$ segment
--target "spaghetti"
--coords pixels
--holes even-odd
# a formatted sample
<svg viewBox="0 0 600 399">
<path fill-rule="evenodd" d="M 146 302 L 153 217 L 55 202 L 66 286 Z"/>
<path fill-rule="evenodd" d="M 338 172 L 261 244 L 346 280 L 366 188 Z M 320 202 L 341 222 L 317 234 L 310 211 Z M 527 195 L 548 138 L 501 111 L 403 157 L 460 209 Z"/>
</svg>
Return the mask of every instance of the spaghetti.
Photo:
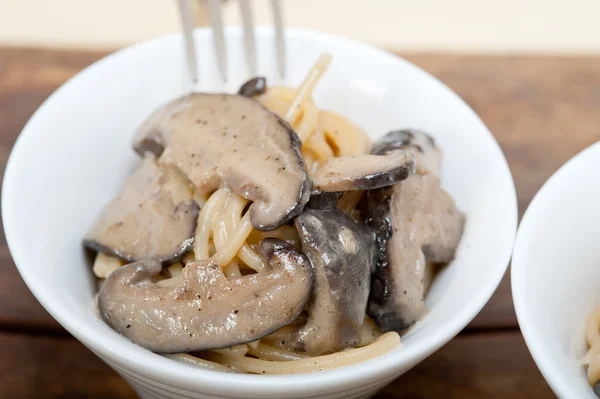
<svg viewBox="0 0 600 399">
<path fill-rule="evenodd" d="M 596 308 L 588 318 L 585 330 L 585 337 L 588 348 L 588 350 L 582 360 L 582 364 L 587 367 L 587 373 L 588 383 L 593 386 L 600 382 L 600 308 Z"/>
</svg>

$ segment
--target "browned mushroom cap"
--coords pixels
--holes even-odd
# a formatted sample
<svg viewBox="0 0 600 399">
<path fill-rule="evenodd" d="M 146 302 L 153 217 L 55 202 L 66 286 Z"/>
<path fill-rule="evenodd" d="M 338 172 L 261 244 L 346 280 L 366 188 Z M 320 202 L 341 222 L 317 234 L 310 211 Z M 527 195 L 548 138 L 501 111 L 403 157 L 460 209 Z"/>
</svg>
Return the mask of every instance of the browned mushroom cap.
<svg viewBox="0 0 600 399">
<path fill-rule="evenodd" d="M 255 202 L 250 207 L 252 225 L 259 230 L 273 230 L 300 214 L 310 196 L 311 182 L 305 170 L 300 152 L 301 142 L 288 124 L 253 100 L 242 96 L 219 94 L 192 94 L 164 106 L 147 120 L 138 132 L 136 139 L 136 148 L 140 153 L 149 148 L 165 146 L 159 161 L 161 165 L 175 165 L 190 178 L 201 195 L 210 193 L 223 184 L 233 192 Z"/>
<path fill-rule="evenodd" d="M 239 90 L 237 94 L 248 97 L 251 97 L 265 93 L 267 89 L 267 83 L 266 78 L 262 77 L 256 77 L 249 80 L 242 85 Z"/>
<path fill-rule="evenodd" d="M 209 260 L 187 263 L 180 277 L 153 283 L 151 278 L 161 271 L 160 262 L 150 259 L 127 265 L 112 273 L 103 285 L 98 298 L 99 310 L 104 321 L 113 329 L 141 346 L 158 353 L 175 353 L 222 348 L 254 341 L 288 324 L 298 317 L 310 297 L 314 279 L 312 266 L 306 256 L 287 243 L 276 239 L 266 239 L 260 243 L 260 254 L 273 267 L 270 272 L 253 274 L 237 278 L 226 278 L 217 262 Z"/>
<path fill-rule="evenodd" d="M 424 313 L 425 280 L 426 266 L 430 262 L 435 263 L 448 262 L 453 259 L 462 234 L 465 220 L 464 215 L 457 209 L 454 201 L 440 186 L 439 178 L 430 172 L 423 175 L 415 175 L 404 181 L 387 188 L 366 192 L 366 210 L 367 224 L 376 231 L 376 271 L 372 278 L 368 312 L 378 323 L 384 331 L 403 330 L 417 321 Z"/>
<path fill-rule="evenodd" d="M 391 185 L 398 181 L 404 180 L 413 174 L 417 168 L 414 155 L 402 150 L 397 150 L 384 155 L 360 155 L 332 158 L 319 167 L 313 177 L 315 189 L 326 192 L 335 192 L 355 190 L 370 190 Z"/>
<path fill-rule="evenodd" d="M 153 256 L 161 261 L 171 261 L 179 258 L 191 249 L 199 209 L 197 204 L 192 198 L 193 193 L 191 183 L 183 174 L 174 168 L 158 166 L 153 155 L 148 154 L 134 173 L 128 179 L 119 195 L 105 207 L 99 217 L 84 238 L 84 245 L 97 251 L 116 256 L 131 262 Z"/>
<path fill-rule="evenodd" d="M 294 349 L 304 351 L 312 355 L 316 355 L 338 351 L 344 348 L 356 346 L 360 340 L 360 335 L 368 300 L 371 266 L 373 262 L 373 240 L 370 231 L 338 210 L 327 207 L 321 210 L 307 209 L 296 219 L 296 225 L 302 240 L 303 248 L 313 264 L 316 272 L 316 283 L 312 301 L 308 310 L 308 320 L 287 344 Z"/>
</svg>

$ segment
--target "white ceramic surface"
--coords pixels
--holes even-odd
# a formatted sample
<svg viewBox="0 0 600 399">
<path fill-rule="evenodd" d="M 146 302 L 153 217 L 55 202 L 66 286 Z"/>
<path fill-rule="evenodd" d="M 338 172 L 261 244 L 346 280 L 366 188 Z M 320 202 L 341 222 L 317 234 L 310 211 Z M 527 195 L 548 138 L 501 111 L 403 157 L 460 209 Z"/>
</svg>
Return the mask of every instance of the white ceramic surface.
<svg viewBox="0 0 600 399">
<path fill-rule="evenodd" d="M 314 94 L 318 106 L 346 115 L 377 138 L 389 130 L 404 127 L 416 127 L 432 133 L 445 151 L 442 177 L 444 185 L 456 199 L 459 207 L 468 214 L 466 230 L 454 263 L 439 275 L 427 299 L 430 314 L 404 338 L 402 347 L 376 359 L 342 369 L 311 374 L 283 376 L 236 375 L 207 371 L 170 361 L 134 345 L 107 327 L 98 317 L 93 307 L 94 279 L 81 246 L 81 238 L 103 205 L 113 196 L 138 160 L 130 145 L 134 129 L 159 105 L 190 90 L 187 82 L 181 37 L 167 36 L 120 51 L 92 65 L 65 84 L 44 103 L 26 125 L 13 150 L 7 166 L 2 197 L 2 212 L 8 244 L 20 272 L 37 299 L 66 329 L 126 378 L 143 398 L 224 398 L 356 398 L 369 396 L 449 341 L 477 314 L 495 290 L 509 261 L 517 223 L 516 195 L 510 171 L 497 143 L 475 113 L 451 90 L 415 66 L 380 50 L 341 38 L 312 32 L 292 29 L 288 31 L 288 74 L 285 83 L 296 87 L 321 52 L 330 52 L 333 56 L 331 67 Z M 227 32 L 230 79 L 227 85 L 221 85 L 212 55 L 210 31 L 196 31 L 201 77 L 197 90 L 233 92 L 249 76 L 245 68 L 241 31 L 234 27 Z M 259 71 L 267 76 L 271 84 L 278 84 L 271 29 L 258 29 Z"/>
<path fill-rule="evenodd" d="M 561 398 L 596 398 L 589 386 L 579 361 L 586 351 L 584 332 L 586 320 L 591 311 L 600 304 L 600 143 L 597 143 L 576 156 L 555 173 L 534 198 L 524 216 L 517 237 L 512 262 L 512 289 L 514 302 L 521 330 L 534 359 L 552 389 Z"/>
</svg>

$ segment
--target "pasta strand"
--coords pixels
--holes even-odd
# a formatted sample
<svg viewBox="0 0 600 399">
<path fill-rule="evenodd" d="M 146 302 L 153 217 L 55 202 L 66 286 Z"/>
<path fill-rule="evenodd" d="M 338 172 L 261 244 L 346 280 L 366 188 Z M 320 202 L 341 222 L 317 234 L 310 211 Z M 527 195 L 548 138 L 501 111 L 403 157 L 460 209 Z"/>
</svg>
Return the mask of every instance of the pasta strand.
<svg viewBox="0 0 600 399">
<path fill-rule="evenodd" d="M 589 349 L 581 362 L 583 365 L 587 365 L 587 375 L 589 384 L 593 386 L 600 381 L 600 307 L 594 310 L 588 317 L 585 330 L 585 338 Z"/>
<path fill-rule="evenodd" d="M 219 363 L 228 365 L 235 368 L 249 373 L 260 374 L 290 374 L 319 371 L 346 366 L 373 358 L 381 355 L 399 346 L 400 344 L 400 336 L 395 332 L 388 332 L 369 345 L 363 347 L 351 349 L 331 354 L 309 358 L 286 361 L 278 361 L 264 360 L 246 357 L 232 358 L 227 358 L 220 354 L 212 353 L 206 357 L 208 360 Z"/>
</svg>

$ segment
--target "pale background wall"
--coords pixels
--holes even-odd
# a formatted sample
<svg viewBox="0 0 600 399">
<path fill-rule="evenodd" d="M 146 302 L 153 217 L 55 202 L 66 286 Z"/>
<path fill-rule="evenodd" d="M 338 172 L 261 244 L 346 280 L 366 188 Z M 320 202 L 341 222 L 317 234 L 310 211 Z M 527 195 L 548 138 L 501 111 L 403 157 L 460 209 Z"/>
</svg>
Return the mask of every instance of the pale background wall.
<svg viewBox="0 0 600 399">
<path fill-rule="evenodd" d="M 392 49 L 423 51 L 496 52 L 600 53 L 600 0 L 283 0 L 287 25 L 322 30 L 369 42 Z M 0 44 L 90 48 L 115 48 L 165 33 L 178 30 L 179 23 L 175 0 L 0 0 Z M 262 23 L 270 23 L 270 14 L 267 0 L 253 0 L 256 20 Z M 239 23 L 239 12 L 236 0 L 227 0 L 224 11 L 228 23 Z"/>
</svg>

